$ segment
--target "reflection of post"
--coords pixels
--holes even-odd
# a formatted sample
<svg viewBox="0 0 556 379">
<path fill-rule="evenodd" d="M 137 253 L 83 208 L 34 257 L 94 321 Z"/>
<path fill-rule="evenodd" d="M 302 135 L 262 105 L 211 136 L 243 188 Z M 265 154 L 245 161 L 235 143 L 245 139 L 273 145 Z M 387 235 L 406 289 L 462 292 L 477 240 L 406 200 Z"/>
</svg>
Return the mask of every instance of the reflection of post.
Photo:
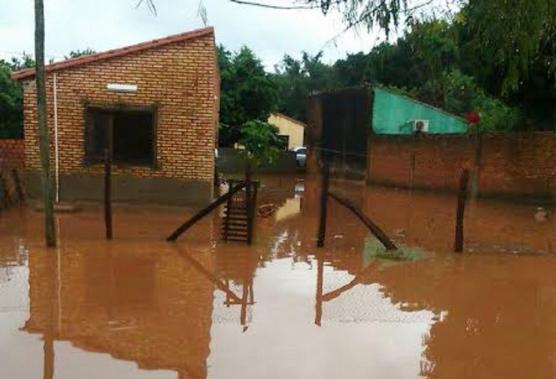
<svg viewBox="0 0 556 379">
<path fill-rule="evenodd" d="M 242 294 L 241 305 L 240 320 L 244 333 L 247 329 L 247 308 L 249 296 L 249 288 L 250 286 L 249 281 L 246 277 L 245 279 L 242 286 Z"/>
<path fill-rule="evenodd" d="M 338 297 L 343 293 L 349 290 L 359 284 L 366 276 L 373 269 L 377 267 L 377 263 L 373 264 L 370 264 L 358 273 L 356 275 L 349 283 L 325 294 L 321 294 L 322 301 L 329 301 L 334 299 Z"/>
<path fill-rule="evenodd" d="M 320 214 L 319 227 L 317 241 L 317 247 L 323 247 L 324 245 L 326 231 L 327 217 L 327 201 L 329 185 L 329 176 L 330 172 L 329 161 L 327 154 L 327 152 L 322 152 L 323 156 L 322 180 L 320 200 Z"/>
<path fill-rule="evenodd" d="M 315 325 L 321 326 L 322 315 L 323 293 L 323 280 L 324 262 L 324 258 L 322 252 L 318 252 L 316 258 L 317 256 L 317 280 L 316 287 L 315 310 Z"/>
<path fill-rule="evenodd" d="M 245 176 L 246 190 L 245 195 L 247 214 L 247 243 L 250 244 L 252 243 L 253 213 L 252 194 L 251 165 L 249 161 L 246 161 Z"/>
<path fill-rule="evenodd" d="M 43 285 L 47 292 L 46 298 L 50 299 L 47 308 L 47 313 L 45 319 L 45 326 L 43 334 L 44 343 L 43 344 L 43 379 L 54 379 L 55 363 L 55 354 L 54 350 L 55 330 L 54 332 L 56 318 L 59 317 L 57 310 L 58 308 L 53 300 L 56 293 L 57 285 L 57 271 L 56 273 L 57 260 L 55 256 L 49 255 L 47 261 L 48 274 L 44 281 Z"/>
<path fill-rule="evenodd" d="M 192 267 L 198 271 L 210 281 L 215 284 L 217 288 L 224 292 L 233 302 L 235 304 L 241 303 L 241 299 L 234 294 L 228 287 L 228 282 L 224 283 L 211 273 L 192 257 L 186 252 L 176 248 L 176 250 L 179 254 L 182 257 L 190 263 Z"/>
<path fill-rule="evenodd" d="M 112 238 L 112 218 L 111 195 L 111 160 L 110 153 L 109 149 L 105 149 L 105 153 L 104 166 L 105 170 L 104 195 L 105 204 L 104 205 L 105 221 L 106 235 L 106 239 L 111 240 Z"/>
<path fill-rule="evenodd" d="M 54 340 L 51 329 L 44 334 L 44 343 L 43 348 L 44 352 L 43 373 L 43 379 L 54 379 Z"/>
<path fill-rule="evenodd" d="M 464 229 L 463 221 L 464 219 L 465 204 L 467 199 L 467 190 L 469 178 L 469 169 L 464 169 L 461 176 L 460 180 L 458 198 L 456 217 L 455 239 L 454 244 L 454 251 L 460 253 L 463 251 Z"/>
</svg>

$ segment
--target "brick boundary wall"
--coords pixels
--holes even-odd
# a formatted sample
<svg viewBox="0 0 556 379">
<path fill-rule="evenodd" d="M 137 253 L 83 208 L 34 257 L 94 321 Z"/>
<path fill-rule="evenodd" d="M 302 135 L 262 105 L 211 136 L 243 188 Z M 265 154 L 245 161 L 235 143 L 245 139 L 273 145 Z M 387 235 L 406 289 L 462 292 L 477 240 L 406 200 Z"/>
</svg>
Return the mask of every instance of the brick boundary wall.
<svg viewBox="0 0 556 379">
<path fill-rule="evenodd" d="M 23 139 L 0 139 L 0 169 L 7 168 L 23 168 L 25 159 L 25 148 Z"/>
<path fill-rule="evenodd" d="M 545 198 L 556 199 L 556 132 L 535 132 L 531 133 L 502 133 L 475 135 L 458 135 L 386 136 L 370 135 L 367 173 L 369 182 L 402 187 L 456 191 L 462 168 L 467 168 L 476 173 L 476 185 L 478 194 L 486 196 L 503 196 Z"/>
</svg>

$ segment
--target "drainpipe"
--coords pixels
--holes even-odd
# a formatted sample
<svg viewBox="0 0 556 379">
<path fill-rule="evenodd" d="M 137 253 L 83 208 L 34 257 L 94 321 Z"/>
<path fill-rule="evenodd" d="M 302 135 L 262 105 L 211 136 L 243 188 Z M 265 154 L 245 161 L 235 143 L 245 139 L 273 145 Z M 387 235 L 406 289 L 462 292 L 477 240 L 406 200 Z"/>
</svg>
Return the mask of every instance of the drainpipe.
<svg viewBox="0 0 556 379">
<path fill-rule="evenodd" d="M 57 76 L 55 71 L 53 74 L 53 89 L 54 123 L 54 134 L 55 156 L 55 202 L 58 203 L 60 195 L 59 170 L 59 149 L 58 130 L 58 126 L 57 87 Z"/>
</svg>

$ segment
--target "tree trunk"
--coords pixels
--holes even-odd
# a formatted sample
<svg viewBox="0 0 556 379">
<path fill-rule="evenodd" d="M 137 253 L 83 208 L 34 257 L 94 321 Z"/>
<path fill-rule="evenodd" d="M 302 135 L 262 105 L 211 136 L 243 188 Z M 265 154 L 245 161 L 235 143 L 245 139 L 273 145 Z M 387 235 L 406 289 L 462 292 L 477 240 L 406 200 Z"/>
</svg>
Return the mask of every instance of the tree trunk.
<svg viewBox="0 0 556 379">
<path fill-rule="evenodd" d="M 47 120 L 46 95 L 44 47 L 45 36 L 44 13 L 44 5 L 43 0 L 35 0 L 35 53 L 36 67 L 37 119 L 38 123 L 40 155 L 42 168 L 42 187 L 44 203 L 45 223 L 45 236 L 47 246 L 52 247 L 56 246 L 56 239 L 54 226 L 53 203 L 53 184 L 49 159 L 50 153 Z"/>
</svg>

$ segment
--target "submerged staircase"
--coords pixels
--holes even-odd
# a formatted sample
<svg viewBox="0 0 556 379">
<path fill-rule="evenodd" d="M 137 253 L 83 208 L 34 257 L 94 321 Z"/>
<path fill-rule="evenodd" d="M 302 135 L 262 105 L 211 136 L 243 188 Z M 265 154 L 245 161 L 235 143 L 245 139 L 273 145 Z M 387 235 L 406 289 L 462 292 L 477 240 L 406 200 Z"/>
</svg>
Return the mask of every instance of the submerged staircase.
<svg viewBox="0 0 556 379">
<path fill-rule="evenodd" d="M 244 242 L 250 244 L 252 240 L 253 221 L 255 208 L 258 184 L 257 182 L 251 182 L 245 189 L 236 193 L 229 198 L 225 206 L 222 225 L 222 239 L 226 241 L 231 241 Z M 239 182 L 229 181 L 230 189 Z M 250 197 L 251 202 L 247 201 Z"/>
</svg>

